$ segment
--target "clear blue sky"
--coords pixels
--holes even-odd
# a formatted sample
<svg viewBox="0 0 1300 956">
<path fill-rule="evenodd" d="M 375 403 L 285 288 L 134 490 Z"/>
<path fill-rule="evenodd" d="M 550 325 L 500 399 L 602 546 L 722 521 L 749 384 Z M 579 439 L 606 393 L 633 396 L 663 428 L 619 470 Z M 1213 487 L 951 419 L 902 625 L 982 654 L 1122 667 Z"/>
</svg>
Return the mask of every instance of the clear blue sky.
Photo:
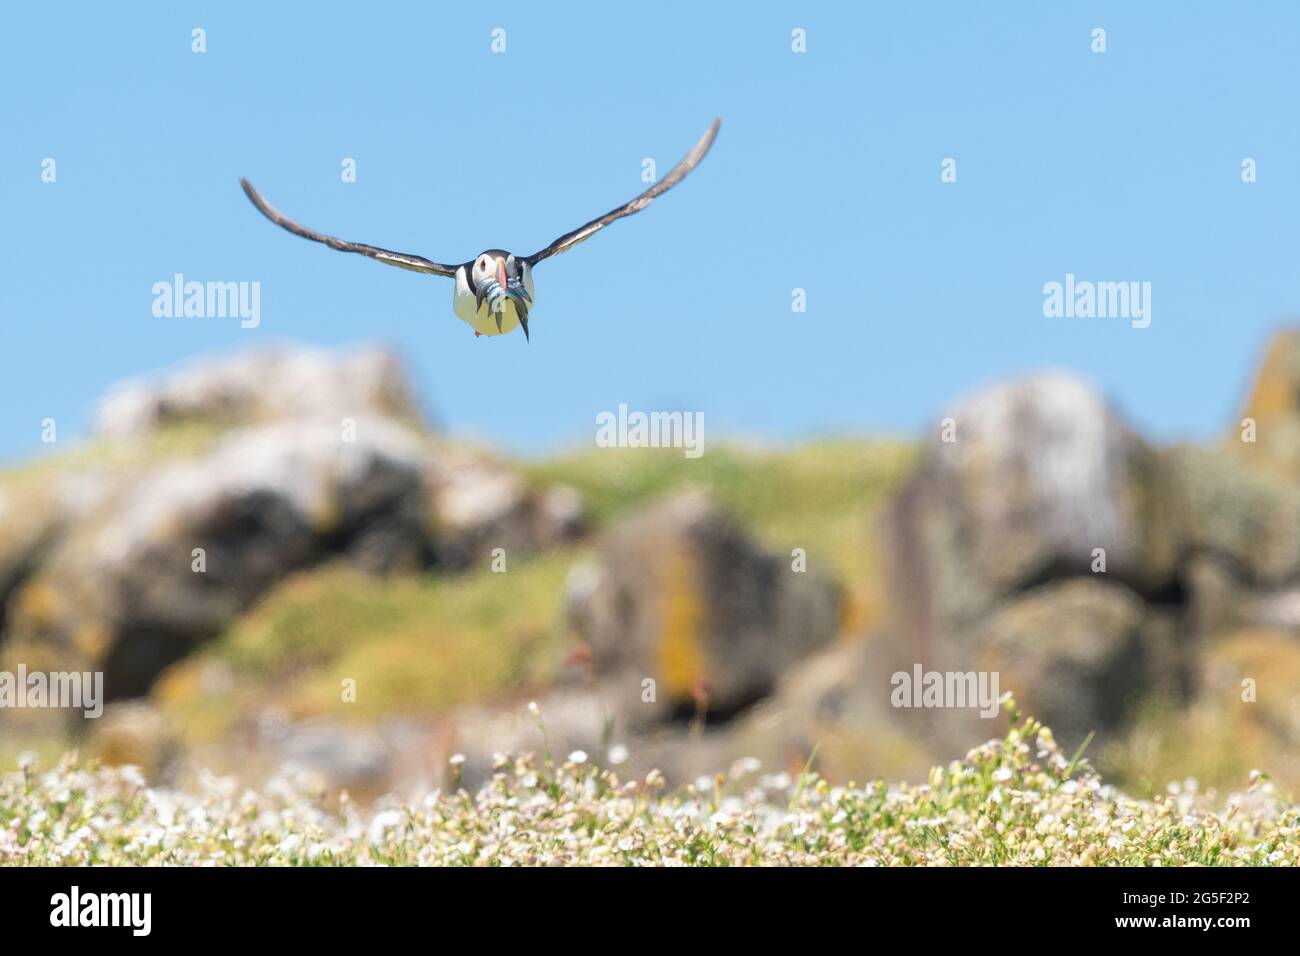
<svg viewBox="0 0 1300 956">
<path fill-rule="evenodd" d="M 1230 422 L 1267 333 L 1300 311 L 1300 13 L 1296 4 L 744 4 L 586 4 L 561 15 L 536 3 L 244 4 L 8 4 L 0 15 L 0 320 L 0 460 L 40 452 L 40 419 L 54 416 L 63 438 L 86 433 L 94 400 L 112 381 L 206 354 L 283 341 L 390 344 L 409 362 L 428 409 L 446 429 L 528 453 L 593 441 L 597 413 L 616 408 L 703 410 L 707 433 L 785 440 L 831 433 L 912 433 L 934 419 L 951 397 L 985 381 L 1045 366 L 1076 368 L 1099 382 L 1140 426 L 1160 438 L 1209 436 Z M 293 238 L 259 217 L 236 186 L 244 174 L 290 216 L 336 235 L 456 262 L 494 245 L 525 253 L 639 192 L 642 158 L 673 164 L 717 114 L 725 120 L 714 150 L 692 177 L 645 211 L 539 268 L 531 345 L 521 335 L 479 340 L 452 315 L 449 280 L 401 271 Z M 243 331 L 234 320 L 162 320 L 151 315 L 151 286 L 179 271 L 191 279 L 260 281 L 262 327 Z M 1041 287 L 1069 272 L 1086 279 L 1151 281 L 1153 325 L 1139 332 L 1120 320 L 1045 319 Z M 808 313 L 791 313 L 792 288 L 807 288 Z M 358 183 L 340 182 L 342 158 L 357 159 Z M 1242 158 L 1257 159 L 1258 183 L 1240 182 Z M 940 183 L 943 158 L 957 159 L 958 183 Z M 1107 29 L 1107 53 L 1090 52 L 1090 30 Z M 808 53 L 790 52 L 793 27 L 806 28 Z M 192 27 L 206 29 L 208 52 L 190 52 Z M 507 30 L 507 53 L 490 52 L 492 28 Z M 41 183 L 43 158 L 57 160 L 57 184 Z"/>
</svg>

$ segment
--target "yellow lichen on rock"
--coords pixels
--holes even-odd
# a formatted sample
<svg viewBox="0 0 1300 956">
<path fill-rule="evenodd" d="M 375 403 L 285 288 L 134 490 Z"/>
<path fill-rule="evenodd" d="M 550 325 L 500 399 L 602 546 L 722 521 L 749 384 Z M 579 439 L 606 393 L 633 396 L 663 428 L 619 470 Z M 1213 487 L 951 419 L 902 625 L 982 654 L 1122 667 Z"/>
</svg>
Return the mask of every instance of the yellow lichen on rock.
<svg viewBox="0 0 1300 956">
<path fill-rule="evenodd" d="M 660 631 L 657 643 L 659 663 L 659 683 L 665 694 L 674 701 L 685 701 L 697 694 L 700 687 L 707 682 L 707 661 L 699 636 L 703 613 L 696 587 L 695 561 L 689 553 L 679 551 L 669 555 L 663 590 Z"/>
</svg>

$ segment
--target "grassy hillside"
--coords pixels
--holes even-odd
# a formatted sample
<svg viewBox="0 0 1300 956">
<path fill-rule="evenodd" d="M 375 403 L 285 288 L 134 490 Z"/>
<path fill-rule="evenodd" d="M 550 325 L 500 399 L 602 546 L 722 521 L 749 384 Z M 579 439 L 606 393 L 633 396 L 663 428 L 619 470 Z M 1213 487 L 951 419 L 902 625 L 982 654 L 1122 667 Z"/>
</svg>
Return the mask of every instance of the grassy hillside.
<svg viewBox="0 0 1300 956">
<path fill-rule="evenodd" d="M 387 715 L 430 715 L 463 703 L 546 685 L 572 645 L 561 615 L 565 575 L 591 548 L 591 544 L 510 561 L 505 575 L 484 566 L 461 574 L 373 579 L 341 567 L 321 567 L 288 579 L 216 642 L 164 675 L 155 695 L 191 742 L 210 740 L 228 732 L 240 717 L 271 701 L 291 718 L 330 713 L 365 723 Z M 686 460 L 679 450 L 593 450 L 525 464 L 526 477 L 538 484 L 567 483 L 579 489 L 590 506 L 595 536 L 630 509 L 687 483 L 705 487 L 739 516 L 751 533 L 775 550 L 806 549 L 810 567 L 821 565 L 847 587 L 853 629 L 868 627 L 880 610 L 879 558 L 872 533 L 875 514 L 911 460 L 911 448 L 895 443 L 842 441 L 785 450 L 712 449 L 703 459 Z M 338 709 L 342 680 L 357 680 L 357 705 Z"/>
<path fill-rule="evenodd" d="M 777 554 L 803 547 L 811 567 L 824 569 L 843 585 L 847 598 L 846 633 L 866 634 L 881 622 L 884 611 L 878 520 L 881 507 L 915 460 L 915 446 L 894 442 L 840 440 L 772 450 L 721 446 L 694 461 L 671 449 L 586 449 L 519 465 L 535 486 L 566 483 L 579 489 L 590 510 L 593 533 L 584 543 L 529 557 L 512 557 L 505 575 L 484 566 L 463 572 L 372 578 L 341 565 L 324 565 L 286 579 L 216 640 L 163 674 L 152 695 L 187 745 L 221 741 L 239 733 L 241 722 L 269 708 L 290 719 L 322 717 L 365 725 L 390 717 L 428 718 L 473 701 L 517 701 L 548 687 L 574 645 L 562 615 L 566 575 L 596 546 L 600 533 L 635 508 L 686 484 L 703 487 L 739 518 L 748 531 Z M 1289 697 L 1274 689 L 1295 686 L 1296 651 L 1289 635 L 1243 634 L 1212 648 L 1209 674 L 1219 666 L 1227 676 L 1204 686 L 1196 706 L 1182 710 L 1148 701 L 1124 737 L 1097 741 L 1089 754 L 1109 777 L 1134 795 L 1158 796 L 1168 781 L 1195 775 L 1205 787 L 1233 788 L 1255 767 L 1270 769 L 1286 793 L 1300 780 L 1300 757 L 1280 745 L 1276 728 L 1289 726 Z M 48 492 L 47 477 L 73 465 L 117 467 L 200 452 L 214 435 L 208 426 L 177 426 L 135 446 L 92 446 L 56 455 L 0 477 L 13 502 Z M 0 762 L 10 767 L 19 751 L 32 750 L 51 760 L 69 745 L 66 739 L 0 740 Z M 1259 706 L 1240 707 L 1238 673 L 1267 675 Z M 341 686 L 356 681 L 356 702 L 340 708 Z"/>
</svg>

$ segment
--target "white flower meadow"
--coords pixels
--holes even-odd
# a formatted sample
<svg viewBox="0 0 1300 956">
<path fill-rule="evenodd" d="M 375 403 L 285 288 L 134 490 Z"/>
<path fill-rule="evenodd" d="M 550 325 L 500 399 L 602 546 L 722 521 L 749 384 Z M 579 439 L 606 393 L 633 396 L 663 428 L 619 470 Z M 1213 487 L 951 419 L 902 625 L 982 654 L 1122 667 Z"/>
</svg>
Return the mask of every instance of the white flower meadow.
<svg viewBox="0 0 1300 956">
<path fill-rule="evenodd" d="M 1071 767 L 1036 720 L 1017 721 L 1006 738 L 976 748 L 917 786 L 833 786 L 813 774 L 755 776 L 760 767 L 751 760 L 676 793 L 665 793 L 663 776 L 653 771 L 643 782 L 625 781 L 576 752 L 560 768 L 528 757 L 496 756 L 493 777 L 475 792 L 434 793 L 409 806 L 389 798 L 363 812 L 345 796 L 328 800 L 307 777 L 286 773 L 258 791 L 240 791 L 235 781 L 204 774 L 189 789 L 147 789 L 136 770 L 84 767 L 73 755 L 43 773 L 30 758 L 0 777 L 0 864 L 77 865 L 1027 865 L 1300 865 L 1300 809 L 1278 797 L 1266 774 L 1253 774 L 1248 792 L 1229 797 L 1217 811 L 1191 780 L 1150 801 L 1135 801 L 1103 785 L 1085 761 Z"/>
</svg>

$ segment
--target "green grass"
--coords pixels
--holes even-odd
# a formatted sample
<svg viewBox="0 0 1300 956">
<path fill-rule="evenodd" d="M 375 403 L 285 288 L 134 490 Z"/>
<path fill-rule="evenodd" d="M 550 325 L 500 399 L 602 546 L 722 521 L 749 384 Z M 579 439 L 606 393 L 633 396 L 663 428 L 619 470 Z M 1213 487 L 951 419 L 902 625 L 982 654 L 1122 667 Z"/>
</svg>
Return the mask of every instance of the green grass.
<svg viewBox="0 0 1300 956">
<path fill-rule="evenodd" d="M 566 642 L 560 613 L 564 579 L 574 555 L 568 550 L 516 562 L 503 574 L 484 568 L 454 577 L 436 575 L 378 580 L 341 566 L 321 568 L 289 579 L 221 638 L 164 674 L 154 694 L 191 741 L 210 740 L 228 732 L 238 718 L 270 704 L 294 717 L 325 716 L 366 723 L 389 714 L 426 715 L 548 681 Z M 207 690 L 214 667 L 228 678 L 215 690 Z M 355 681 L 355 700 L 344 701 L 344 681 Z"/>
<path fill-rule="evenodd" d="M 685 483 L 705 487 L 755 531 L 791 537 L 824 532 L 837 521 L 878 501 L 914 460 L 914 446 L 903 442 L 838 440 L 784 449 L 744 449 L 733 446 L 715 446 L 699 459 L 686 459 L 679 449 L 590 449 L 525 464 L 525 472 L 539 483 L 560 482 L 574 486 L 584 495 L 596 525 L 605 525 L 632 506 L 651 500 Z"/>
</svg>

